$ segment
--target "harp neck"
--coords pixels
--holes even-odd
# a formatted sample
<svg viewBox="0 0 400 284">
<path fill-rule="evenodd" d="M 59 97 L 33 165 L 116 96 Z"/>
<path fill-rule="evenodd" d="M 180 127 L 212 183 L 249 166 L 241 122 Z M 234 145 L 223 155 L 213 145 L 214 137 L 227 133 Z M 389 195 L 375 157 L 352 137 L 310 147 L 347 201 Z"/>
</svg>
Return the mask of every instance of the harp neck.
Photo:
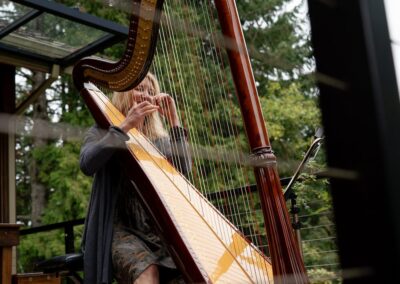
<svg viewBox="0 0 400 284">
<path fill-rule="evenodd" d="M 126 48 L 123 56 L 119 61 L 113 62 L 91 58 L 85 58 L 78 62 L 74 68 L 73 73 L 73 77 L 75 85 L 79 91 L 83 89 L 85 83 L 90 81 L 96 85 L 106 88 L 112 91 L 123 91 L 131 89 L 140 83 L 146 75 L 148 71 L 154 55 L 156 44 L 159 26 L 162 7 L 164 0 L 133 0 L 132 5 L 129 30 L 128 38 Z"/>
</svg>

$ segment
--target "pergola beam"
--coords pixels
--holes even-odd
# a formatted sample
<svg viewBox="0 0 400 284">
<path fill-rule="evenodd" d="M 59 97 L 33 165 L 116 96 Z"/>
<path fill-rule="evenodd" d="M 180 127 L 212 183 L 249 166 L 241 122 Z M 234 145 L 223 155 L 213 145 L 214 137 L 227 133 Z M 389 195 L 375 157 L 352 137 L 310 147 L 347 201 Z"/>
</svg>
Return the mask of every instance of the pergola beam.
<svg viewBox="0 0 400 284">
<path fill-rule="evenodd" d="M 82 24 L 88 26 L 113 34 L 121 36 L 127 36 L 128 32 L 128 28 L 120 25 L 114 22 L 107 20 L 85 13 L 81 12 L 77 9 L 72 9 L 64 5 L 58 3 L 45 0 L 12 0 L 14 2 L 42 11 Z"/>
<path fill-rule="evenodd" d="M 16 51 L 13 47 L 6 45 L 0 43 L 0 63 L 16 66 L 24 67 L 30 69 L 42 72 L 49 73 L 51 72 L 51 68 L 54 63 L 52 59 L 47 57 L 38 55 L 28 51 L 20 50 Z"/>
</svg>

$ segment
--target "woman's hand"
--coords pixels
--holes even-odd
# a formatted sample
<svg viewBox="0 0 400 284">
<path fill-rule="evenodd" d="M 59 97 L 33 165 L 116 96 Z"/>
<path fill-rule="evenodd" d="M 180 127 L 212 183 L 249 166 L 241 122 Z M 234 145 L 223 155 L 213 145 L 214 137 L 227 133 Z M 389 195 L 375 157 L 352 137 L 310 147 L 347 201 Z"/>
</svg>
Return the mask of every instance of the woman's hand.
<svg viewBox="0 0 400 284">
<path fill-rule="evenodd" d="M 158 110 L 159 110 L 160 107 L 156 105 L 152 104 L 148 101 L 143 101 L 133 106 L 129 111 L 125 119 L 118 127 L 126 133 L 131 129 L 134 128 L 139 128 L 143 125 L 144 119 L 146 116 Z"/>
<path fill-rule="evenodd" d="M 168 121 L 171 127 L 178 126 L 180 126 L 179 118 L 177 112 L 175 103 L 173 98 L 168 94 L 164 93 L 160 93 L 154 97 L 155 104 L 160 107 L 159 111 L 161 115 L 163 115 Z"/>
</svg>

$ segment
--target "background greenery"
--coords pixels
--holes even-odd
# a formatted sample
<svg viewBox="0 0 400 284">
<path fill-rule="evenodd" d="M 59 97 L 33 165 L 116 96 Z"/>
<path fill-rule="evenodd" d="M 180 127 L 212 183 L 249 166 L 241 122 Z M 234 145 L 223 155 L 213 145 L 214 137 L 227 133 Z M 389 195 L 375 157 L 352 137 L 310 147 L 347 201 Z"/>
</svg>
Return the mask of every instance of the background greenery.
<svg viewBox="0 0 400 284">
<path fill-rule="evenodd" d="M 218 36 L 213 30 L 217 25 L 217 15 L 208 1 L 170 0 L 165 7 L 166 16 L 160 34 L 160 39 L 152 70 L 159 79 L 163 90 L 173 95 L 178 104 L 182 121 L 189 130 L 189 136 L 196 160 L 190 180 L 205 193 L 240 187 L 255 183 L 251 167 L 245 166 L 236 159 L 232 164 L 223 154 L 237 152 L 246 156 L 249 152 L 240 112 L 237 103 L 224 49 L 219 45 Z M 314 65 L 305 9 L 301 1 L 279 0 L 238 0 L 237 4 L 250 54 L 264 116 L 272 146 L 278 159 L 280 177 L 291 176 L 311 142 L 316 128 L 320 126 L 320 116 L 318 106 L 318 92 L 312 79 Z M 37 119 L 84 130 L 94 122 L 74 87 L 70 76 L 64 74 L 51 87 L 26 113 L 26 133 L 17 137 L 17 208 L 18 220 L 29 227 L 83 218 L 86 212 L 92 180 L 81 173 L 78 164 L 81 140 L 63 136 L 46 140 L 37 135 Z M 336 283 L 338 270 L 334 227 L 327 182 L 316 178 L 314 174 L 324 167 L 323 150 L 316 157 L 301 177 L 301 181 L 295 185 L 302 226 L 301 233 L 305 263 L 312 281 L 316 283 Z M 40 260 L 64 253 L 64 234 L 61 230 L 23 237 L 18 249 L 18 269 L 22 272 L 31 271 L 34 263 Z M 256 243 L 267 252 L 257 194 L 239 196 L 238 211 L 245 212 L 249 198 L 256 209 L 255 224 L 248 217 L 238 218 L 230 216 L 231 208 L 220 205 L 225 203 L 222 197 L 213 201 L 222 211 Z M 100 1 L 81 0 L 78 5 L 80 10 L 127 25 L 127 14 L 116 8 L 111 8 Z M 45 27 L 47 36 L 55 40 L 59 39 L 72 45 L 82 34 L 72 26 L 57 27 L 50 19 L 37 24 L 37 29 Z M 43 75 L 22 68 L 19 72 L 18 100 L 22 100 L 30 90 L 44 79 Z M 121 42 L 98 55 L 119 59 L 125 46 Z M 82 231 L 82 226 L 76 228 L 76 248 L 79 248 Z M 210 159 L 211 151 L 217 151 L 223 159 Z M 58 1 L 70 6 L 77 5 L 75 1 Z"/>
</svg>

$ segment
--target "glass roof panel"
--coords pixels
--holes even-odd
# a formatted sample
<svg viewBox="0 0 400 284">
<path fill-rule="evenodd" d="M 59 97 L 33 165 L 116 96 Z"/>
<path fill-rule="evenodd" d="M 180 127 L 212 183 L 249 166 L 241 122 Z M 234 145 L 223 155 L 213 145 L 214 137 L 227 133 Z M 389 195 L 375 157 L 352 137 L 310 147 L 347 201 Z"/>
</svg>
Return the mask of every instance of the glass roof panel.
<svg viewBox="0 0 400 284">
<path fill-rule="evenodd" d="M 132 0 L 93 0 L 89 2 L 89 4 L 82 3 L 78 1 L 52 0 L 53 1 L 66 6 L 77 9 L 82 12 L 91 14 L 104 19 L 111 20 L 127 25 L 132 8 Z M 121 17 L 125 17 L 126 19 L 122 21 Z"/>
<path fill-rule="evenodd" d="M 33 9 L 27 7 L 16 3 L 5 0 L 1 0 L 3 1 L 0 1 L 0 29 L 1 29 L 10 24 L 21 17 L 22 16 L 29 12 L 33 10 Z"/>
<path fill-rule="evenodd" d="M 0 42 L 33 52 L 38 54 L 55 58 L 62 58 L 108 34 L 107 33 L 97 29 L 93 28 L 71 21 L 45 13 L 24 25 L 14 32 L 0 40 Z"/>
</svg>

